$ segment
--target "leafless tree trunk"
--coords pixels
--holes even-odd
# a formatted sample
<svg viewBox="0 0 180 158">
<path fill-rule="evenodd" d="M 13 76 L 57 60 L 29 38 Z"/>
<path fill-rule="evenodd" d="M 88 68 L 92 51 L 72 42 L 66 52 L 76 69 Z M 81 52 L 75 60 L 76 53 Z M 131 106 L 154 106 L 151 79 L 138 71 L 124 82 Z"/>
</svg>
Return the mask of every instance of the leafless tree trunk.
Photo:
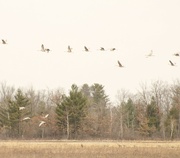
<svg viewBox="0 0 180 158">
<path fill-rule="evenodd" d="M 41 130 L 42 130 L 41 133 L 41 137 L 43 140 L 45 132 L 45 127 L 42 127 Z"/>
<path fill-rule="evenodd" d="M 170 139 L 172 140 L 173 139 L 174 127 L 175 120 L 173 119 L 171 119 L 170 126 L 171 126 L 170 135 Z"/>
<path fill-rule="evenodd" d="M 118 97 L 119 112 L 119 116 L 120 114 L 119 119 L 119 123 L 120 129 L 118 135 L 118 136 L 120 139 L 124 139 L 124 126 L 123 122 L 124 124 L 124 119 L 123 115 L 124 115 L 123 107 L 123 103 L 126 102 L 129 96 L 129 92 L 125 90 L 122 89 L 122 90 L 118 92 L 117 99 Z"/>
<path fill-rule="evenodd" d="M 112 130 L 113 118 L 112 107 L 108 108 L 110 109 L 110 131 L 109 129 L 110 133 L 110 138 L 112 138 Z"/>
<path fill-rule="evenodd" d="M 124 133 L 122 132 L 124 132 L 123 125 L 123 112 L 121 110 L 120 117 L 120 131 L 119 135 L 121 139 L 121 141 L 124 137 Z"/>
<path fill-rule="evenodd" d="M 180 136 L 180 81 L 176 81 L 172 87 L 172 91 L 173 95 L 172 100 L 173 98 L 173 105 L 176 106 L 176 107 L 178 111 L 178 115 L 177 126 L 178 127 L 177 134 L 179 138 Z"/>
<path fill-rule="evenodd" d="M 144 103 L 143 104 L 147 106 L 150 102 L 151 99 L 149 98 L 151 98 L 150 93 L 148 89 L 147 85 L 142 83 L 140 86 L 141 90 L 142 91 L 139 91 L 138 95 L 140 96 L 140 100 Z"/>
</svg>

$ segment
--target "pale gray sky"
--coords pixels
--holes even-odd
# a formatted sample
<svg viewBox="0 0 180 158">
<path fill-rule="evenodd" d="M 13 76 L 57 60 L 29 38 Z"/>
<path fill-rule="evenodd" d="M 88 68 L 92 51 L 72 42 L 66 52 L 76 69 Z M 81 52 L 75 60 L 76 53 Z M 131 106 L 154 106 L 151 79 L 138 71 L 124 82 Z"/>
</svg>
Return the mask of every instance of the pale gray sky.
<svg viewBox="0 0 180 158">
<path fill-rule="evenodd" d="M 19 86 L 24 85 L 30 85 L 41 88 L 62 87 L 66 89 L 73 83 L 81 84 L 97 82 L 104 85 L 107 90 L 108 95 L 115 97 L 117 90 L 124 88 L 139 87 L 139 83 L 158 79 L 168 81 L 179 78 L 180 66 L 180 57 L 174 57 L 172 54 L 180 51 L 180 44 L 179 40 L 180 36 L 180 0 L 15 0 L 17 1 L 9 0 L 4 1 L 0 0 L 0 9 L 1 21 L 0 38 L 8 40 L 8 45 L 0 45 L 0 69 L 2 81 Z M 115 46 L 118 50 L 114 53 L 107 51 L 103 53 L 96 50 L 101 46 L 108 49 Z M 53 51 L 46 55 L 39 51 L 42 43 Z M 117 60 L 121 61 L 126 67 L 122 69 L 117 68 Z M 65 52 L 69 44 L 73 49 L 73 54 L 68 54 Z M 151 51 L 153 49 L 154 55 L 151 59 L 144 56 Z M 177 67 L 171 67 L 168 62 L 169 59 L 176 63 Z M 84 44 L 92 51 L 88 53 L 83 52 Z"/>
</svg>

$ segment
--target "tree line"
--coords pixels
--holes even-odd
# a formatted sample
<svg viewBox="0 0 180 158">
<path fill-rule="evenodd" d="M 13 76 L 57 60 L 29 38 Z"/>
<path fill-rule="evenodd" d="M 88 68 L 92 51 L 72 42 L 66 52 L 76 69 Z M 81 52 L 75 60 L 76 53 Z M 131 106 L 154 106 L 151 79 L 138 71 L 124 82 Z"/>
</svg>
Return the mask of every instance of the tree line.
<svg viewBox="0 0 180 158">
<path fill-rule="evenodd" d="M 105 91 L 103 85 L 96 83 L 92 85 L 84 84 L 80 86 L 73 84 L 70 88 L 69 92 L 66 96 L 62 89 L 48 90 L 35 90 L 32 88 L 26 89 L 20 88 L 16 89 L 12 86 L 8 86 L 5 82 L 0 84 L 0 138 L 3 139 L 110 139 L 119 140 L 154 139 L 168 140 L 179 139 L 180 135 L 180 81 L 178 80 L 171 84 L 161 81 L 155 81 L 149 87 L 145 84 L 140 84 L 140 89 L 134 94 L 126 90 L 121 90 L 117 92 L 117 103 L 112 103 L 109 99 Z"/>
</svg>

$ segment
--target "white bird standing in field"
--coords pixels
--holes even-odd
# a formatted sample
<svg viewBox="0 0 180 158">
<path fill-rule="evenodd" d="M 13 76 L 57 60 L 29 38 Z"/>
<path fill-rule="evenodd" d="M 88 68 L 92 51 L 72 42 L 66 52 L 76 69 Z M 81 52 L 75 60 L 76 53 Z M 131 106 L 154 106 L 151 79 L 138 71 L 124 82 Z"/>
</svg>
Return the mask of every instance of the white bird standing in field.
<svg viewBox="0 0 180 158">
<path fill-rule="evenodd" d="M 46 124 L 46 122 L 44 121 L 40 121 L 39 127 L 40 127 L 44 124 Z"/>
</svg>

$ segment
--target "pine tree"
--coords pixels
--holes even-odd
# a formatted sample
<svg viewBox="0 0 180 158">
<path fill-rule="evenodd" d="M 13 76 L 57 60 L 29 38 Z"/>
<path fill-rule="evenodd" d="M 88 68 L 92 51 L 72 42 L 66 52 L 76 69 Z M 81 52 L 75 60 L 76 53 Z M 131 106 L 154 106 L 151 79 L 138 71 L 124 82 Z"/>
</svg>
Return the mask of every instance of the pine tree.
<svg viewBox="0 0 180 158">
<path fill-rule="evenodd" d="M 92 95 L 94 100 L 94 102 L 98 104 L 98 103 L 102 102 L 106 104 L 108 101 L 108 97 L 105 93 L 104 86 L 101 85 L 97 83 L 95 83 L 95 84 L 91 86 Z"/>
<path fill-rule="evenodd" d="M 177 106 L 175 105 L 173 105 L 170 109 L 167 115 L 166 122 L 165 120 L 166 131 L 170 136 L 169 135 L 170 139 L 173 139 L 178 132 L 178 128 L 179 114 L 179 110 Z"/>
<path fill-rule="evenodd" d="M 91 108 L 91 113 L 89 113 L 90 116 L 94 122 L 91 124 L 91 128 L 94 129 L 96 136 L 103 138 L 103 137 L 107 137 L 108 132 L 107 129 L 109 129 L 110 121 L 109 116 L 108 101 L 109 101 L 108 97 L 105 93 L 104 86 L 100 84 L 96 83 L 91 86 L 91 92 L 92 100 L 93 100 L 92 104 L 90 108 Z"/>
<path fill-rule="evenodd" d="M 66 129 L 67 137 L 67 139 L 74 138 L 76 138 L 83 119 L 84 118 L 86 113 L 85 113 L 87 102 L 86 96 L 85 98 L 82 93 L 82 92 L 78 90 L 78 87 L 74 84 L 73 84 L 69 93 L 69 96 L 64 96 L 62 102 L 58 104 L 56 109 L 57 119 L 58 126 L 62 129 Z"/>
<path fill-rule="evenodd" d="M 26 110 L 26 108 L 29 103 L 29 99 L 25 97 L 25 96 L 21 90 L 19 89 L 18 88 L 16 95 L 14 96 L 14 100 L 9 100 L 8 107 L 8 125 L 11 129 L 11 135 L 16 137 L 17 136 L 21 136 L 23 132 L 22 126 L 21 125 L 23 124 L 21 124 L 23 117 L 25 117 L 29 113 L 27 108 Z M 24 108 L 24 110 L 21 110 L 21 108 Z"/>
<path fill-rule="evenodd" d="M 124 104 L 124 108 L 125 120 L 126 126 L 129 128 L 134 128 L 135 123 L 134 125 L 135 119 L 135 105 L 134 107 L 133 102 L 131 98 L 129 98 L 127 102 L 127 103 Z"/>
<path fill-rule="evenodd" d="M 152 135 L 152 133 L 160 129 L 160 111 L 157 105 L 156 104 L 155 98 L 153 96 L 151 99 L 151 103 L 147 105 L 147 112 L 148 126 L 149 126 L 151 130 L 149 132 L 150 135 Z"/>
</svg>

